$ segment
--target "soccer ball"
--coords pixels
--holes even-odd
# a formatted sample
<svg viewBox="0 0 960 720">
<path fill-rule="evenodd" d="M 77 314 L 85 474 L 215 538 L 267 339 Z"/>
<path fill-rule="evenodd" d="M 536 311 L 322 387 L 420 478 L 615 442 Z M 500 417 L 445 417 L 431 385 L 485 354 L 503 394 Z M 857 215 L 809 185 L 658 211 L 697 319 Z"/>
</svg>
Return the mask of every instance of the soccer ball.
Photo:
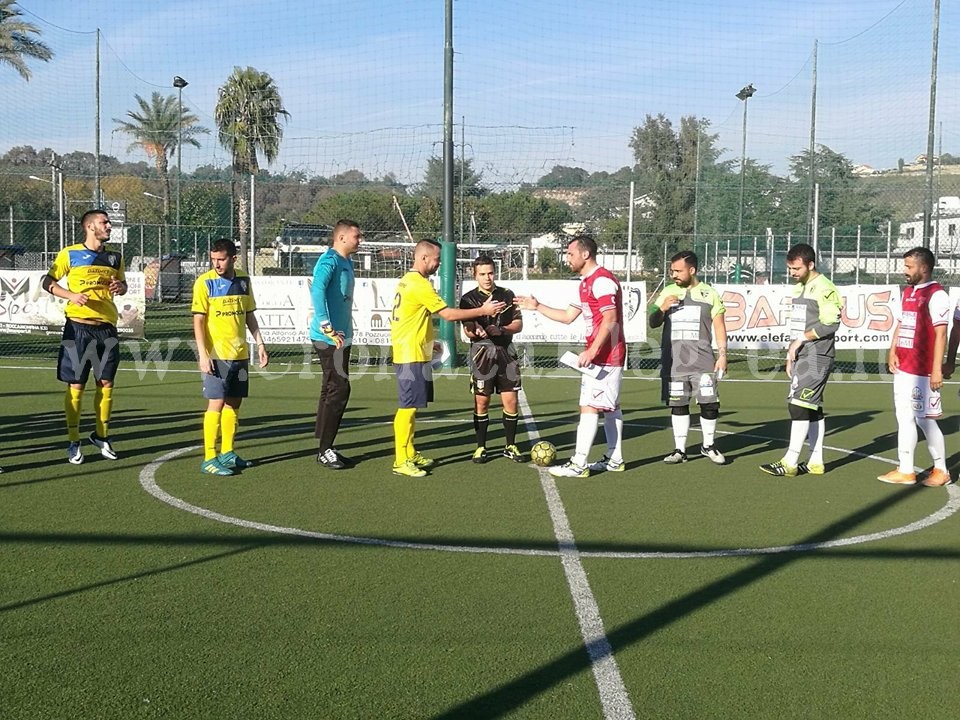
<svg viewBox="0 0 960 720">
<path fill-rule="evenodd" d="M 556 449 L 554 445 L 547 441 L 538 441 L 531 449 L 531 458 L 534 464 L 538 466 L 545 467 L 550 466 L 554 461 L 556 457 Z"/>
</svg>

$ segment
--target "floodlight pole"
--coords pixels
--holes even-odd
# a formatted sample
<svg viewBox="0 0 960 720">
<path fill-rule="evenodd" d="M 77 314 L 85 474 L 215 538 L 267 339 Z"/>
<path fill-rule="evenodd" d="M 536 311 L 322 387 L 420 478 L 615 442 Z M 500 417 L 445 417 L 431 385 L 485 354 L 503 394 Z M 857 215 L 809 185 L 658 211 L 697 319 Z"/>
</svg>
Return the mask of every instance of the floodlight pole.
<svg viewBox="0 0 960 720">
<path fill-rule="evenodd" d="M 923 247 L 929 248 L 933 207 L 933 176 L 935 125 L 938 51 L 940 0 L 934 0 L 934 15 L 932 35 L 931 70 L 929 97 L 929 107 L 925 181 L 926 179 L 926 189 L 923 213 Z"/>
<path fill-rule="evenodd" d="M 175 206 L 175 224 L 177 236 L 178 250 L 179 252 L 180 224 L 181 219 L 180 212 L 181 182 L 182 166 L 182 141 L 183 115 L 182 92 L 183 88 L 189 84 L 186 80 L 179 76 L 174 76 L 173 81 L 173 86 L 178 89 L 178 125 L 176 195 Z"/>
<path fill-rule="evenodd" d="M 735 278 L 736 284 L 741 282 L 741 251 L 745 182 L 745 168 L 747 133 L 747 118 L 748 100 L 756 93 L 753 84 L 748 84 L 737 93 L 736 97 L 743 101 L 742 140 L 742 147 L 740 169 L 740 182 L 737 239 L 737 264 Z"/>
<path fill-rule="evenodd" d="M 456 244 L 454 238 L 453 208 L 454 194 L 453 96 L 453 0 L 445 0 L 444 88 L 444 124 L 443 155 L 444 184 L 443 191 L 443 242 L 441 246 L 441 295 L 449 307 L 455 305 L 456 262 Z M 444 367 L 453 367 L 456 358 L 455 345 L 456 341 L 455 324 L 451 322 L 441 321 L 441 339 L 450 350 L 450 358 L 444 363 Z"/>
</svg>

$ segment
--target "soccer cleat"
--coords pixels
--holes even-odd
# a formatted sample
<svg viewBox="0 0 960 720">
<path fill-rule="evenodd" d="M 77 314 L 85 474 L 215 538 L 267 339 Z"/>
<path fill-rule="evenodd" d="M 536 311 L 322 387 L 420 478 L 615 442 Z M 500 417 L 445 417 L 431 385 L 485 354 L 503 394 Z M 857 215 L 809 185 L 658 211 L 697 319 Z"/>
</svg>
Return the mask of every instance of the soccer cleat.
<svg viewBox="0 0 960 720">
<path fill-rule="evenodd" d="M 795 477 L 799 474 L 798 466 L 792 466 L 787 464 L 782 460 L 780 460 L 775 462 L 767 464 L 763 464 L 759 466 L 762 471 L 770 475 L 782 477 Z"/>
<path fill-rule="evenodd" d="M 232 451 L 229 451 L 218 456 L 219 463 L 225 467 L 232 470 L 243 470 L 251 467 L 255 464 L 253 461 L 245 460 Z"/>
<path fill-rule="evenodd" d="M 392 470 L 393 474 L 402 476 L 418 478 L 426 476 L 428 474 L 424 470 L 419 467 L 411 460 L 407 460 L 407 461 L 398 465 L 394 465 Z"/>
<path fill-rule="evenodd" d="M 932 468 L 927 472 L 925 477 L 922 482 L 923 485 L 929 487 L 939 487 L 947 485 L 951 482 L 951 477 L 947 471 L 937 468 Z"/>
<path fill-rule="evenodd" d="M 434 460 L 423 455 L 419 452 L 416 452 L 412 458 L 407 461 L 413 463 L 417 468 L 426 469 L 431 467 L 435 464 Z"/>
<path fill-rule="evenodd" d="M 550 474 L 555 477 L 588 478 L 590 475 L 590 468 L 577 465 L 571 461 L 569 461 L 563 465 L 555 467 L 548 468 Z"/>
<path fill-rule="evenodd" d="M 472 462 L 476 464 L 482 464 L 486 463 L 489 458 L 485 448 L 483 447 L 477 447 L 472 456 Z"/>
<path fill-rule="evenodd" d="M 663 458 L 663 462 L 669 464 L 678 464 L 687 462 L 688 458 L 687 454 L 682 450 L 676 449 L 672 452 Z"/>
<path fill-rule="evenodd" d="M 215 458 L 203 461 L 201 464 L 201 473 L 205 474 L 221 476 L 231 476 L 235 474 L 233 470 L 223 465 L 219 460 L 219 458 Z"/>
<path fill-rule="evenodd" d="M 503 451 L 503 456 L 508 459 L 515 461 L 513 462 L 523 463 L 526 459 L 524 455 L 520 450 L 517 445 L 506 445 Z"/>
<path fill-rule="evenodd" d="M 100 450 L 102 456 L 110 460 L 117 460 L 118 456 L 112 447 L 109 439 L 98 437 L 95 432 L 90 432 L 89 441 Z"/>
<path fill-rule="evenodd" d="M 317 456 L 317 462 L 322 466 L 334 470 L 338 470 L 345 469 L 347 466 L 333 449 L 331 448 L 326 450 L 319 452 Z"/>
<path fill-rule="evenodd" d="M 355 467 L 356 463 L 355 461 L 342 454 L 337 448 L 333 447 L 332 450 L 336 455 L 338 459 L 346 468 L 350 468 Z"/>
<path fill-rule="evenodd" d="M 899 469 L 895 469 L 877 477 L 877 479 L 884 483 L 902 485 L 912 485 L 916 484 L 916 477 L 915 473 L 904 473 L 899 471 Z"/>
<path fill-rule="evenodd" d="M 701 450 L 700 454 L 708 459 L 715 464 L 720 465 L 725 464 L 726 460 L 723 454 L 713 445 L 706 447 L 701 446 Z"/>
<path fill-rule="evenodd" d="M 604 455 L 601 459 L 590 464 L 587 468 L 592 472 L 623 472 L 625 469 L 625 463 L 622 461 L 616 462 L 607 455 Z"/>
<path fill-rule="evenodd" d="M 822 464 L 808 463 L 800 462 L 797 467 L 799 474 L 825 475 L 825 466 Z"/>
<path fill-rule="evenodd" d="M 67 453 L 67 459 L 70 464 L 78 465 L 84 462 L 84 458 L 81 448 L 81 443 L 78 441 L 75 442 L 71 441 L 68 446 Z"/>
</svg>

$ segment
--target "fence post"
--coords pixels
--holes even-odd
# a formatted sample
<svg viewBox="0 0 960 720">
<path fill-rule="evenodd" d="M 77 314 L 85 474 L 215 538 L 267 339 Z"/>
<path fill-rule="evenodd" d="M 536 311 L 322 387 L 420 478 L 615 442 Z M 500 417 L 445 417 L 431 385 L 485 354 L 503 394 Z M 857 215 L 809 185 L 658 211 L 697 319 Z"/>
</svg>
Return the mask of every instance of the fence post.
<svg viewBox="0 0 960 720">
<path fill-rule="evenodd" d="M 856 246 L 856 259 L 855 280 L 855 284 L 859 284 L 860 265 L 861 253 L 861 226 L 857 225 Z"/>
<path fill-rule="evenodd" d="M 835 226 L 831 228 L 831 270 L 830 277 L 832 282 L 836 269 L 836 252 L 835 248 L 836 230 Z"/>
<path fill-rule="evenodd" d="M 890 267 L 892 260 L 892 249 L 891 245 L 892 233 L 892 221 L 888 220 L 887 227 L 887 234 L 886 267 L 885 281 L 888 285 L 890 281 Z"/>
</svg>

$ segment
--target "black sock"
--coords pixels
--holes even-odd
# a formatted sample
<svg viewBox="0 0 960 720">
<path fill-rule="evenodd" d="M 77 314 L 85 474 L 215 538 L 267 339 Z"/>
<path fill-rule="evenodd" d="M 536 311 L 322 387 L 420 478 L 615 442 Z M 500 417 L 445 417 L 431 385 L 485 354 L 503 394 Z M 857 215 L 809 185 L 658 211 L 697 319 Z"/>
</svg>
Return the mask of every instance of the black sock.
<svg viewBox="0 0 960 720">
<path fill-rule="evenodd" d="M 515 445 L 515 440 L 518 423 L 518 414 L 511 414 L 505 411 L 503 413 L 503 419 L 505 438 L 505 445 Z"/>
<path fill-rule="evenodd" d="M 486 447 L 487 434 L 489 422 L 488 414 L 480 415 L 475 412 L 473 416 L 473 420 L 477 441 L 478 447 Z"/>
</svg>

